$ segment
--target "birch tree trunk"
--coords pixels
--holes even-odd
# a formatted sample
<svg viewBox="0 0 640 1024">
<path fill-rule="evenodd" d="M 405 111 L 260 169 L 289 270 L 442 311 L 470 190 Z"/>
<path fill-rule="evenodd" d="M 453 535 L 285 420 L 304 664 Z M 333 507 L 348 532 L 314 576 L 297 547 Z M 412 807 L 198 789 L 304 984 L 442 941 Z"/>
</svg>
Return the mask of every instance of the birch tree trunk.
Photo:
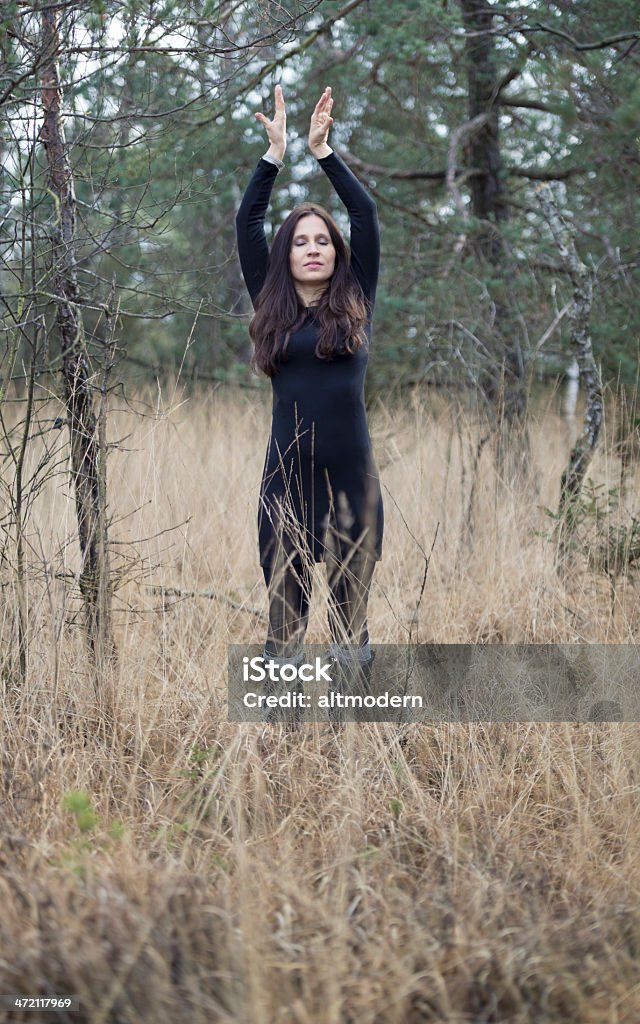
<svg viewBox="0 0 640 1024">
<path fill-rule="evenodd" d="M 547 183 L 537 186 L 536 191 L 558 248 L 561 259 L 569 274 L 573 289 L 573 301 L 569 316 L 571 324 L 571 343 L 578 365 L 580 384 L 585 391 L 586 403 L 584 426 L 572 449 L 568 464 L 562 475 L 559 505 L 559 559 L 563 560 L 570 549 L 574 533 L 574 510 L 589 465 L 599 437 L 603 416 L 603 402 L 601 376 L 593 356 L 589 327 L 592 298 L 592 273 L 580 258 L 575 247 L 573 228 L 562 216 L 556 206 L 551 188 Z"/>
<path fill-rule="evenodd" d="M 52 239 L 53 282 L 57 308 L 56 317 L 61 343 L 64 390 L 70 434 L 72 475 L 82 562 L 80 586 L 84 601 L 89 647 L 98 665 L 106 654 L 111 659 L 115 653 L 111 625 L 111 590 L 108 560 L 108 542 L 106 513 L 104 449 L 101 457 L 93 399 L 91 377 L 79 300 L 75 251 L 76 204 L 72 173 L 64 132 L 58 58 L 60 47 L 60 9 L 52 5 L 42 9 L 42 98 L 44 118 L 41 136 L 46 151 L 51 189 L 55 203 Z"/>
</svg>

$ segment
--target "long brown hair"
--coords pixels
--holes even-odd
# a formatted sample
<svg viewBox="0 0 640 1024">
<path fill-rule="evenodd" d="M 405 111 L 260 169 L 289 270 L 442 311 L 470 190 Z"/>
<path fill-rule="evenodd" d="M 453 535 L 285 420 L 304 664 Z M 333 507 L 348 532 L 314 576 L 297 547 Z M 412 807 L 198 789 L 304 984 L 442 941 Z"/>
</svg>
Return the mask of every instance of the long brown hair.
<svg viewBox="0 0 640 1024">
<path fill-rule="evenodd" d="M 315 203 L 302 203 L 289 214 L 276 233 L 270 251 L 265 282 L 255 301 L 255 312 L 248 330 L 255 346 L 250 366 L 272 378 L 277 371 L 279 356 L 285 356 L 291 334 L 303 324 L 307 314 L 295 288 L 289 262 L 293 236 L 299 219 L 309 214 L 316 214 L 325 222 L 336 254 L 334 271 L 318 303 L 316 316 L 319 326 L 319 335 L 315 350 L 316 357 L 330 360 L 337 354 L 353 353 L 366 341 L 365 326 L 369 311 L 368 302 L 351 270 L 349 250 L 335 221 L 327 211 Z"/>
</svg>

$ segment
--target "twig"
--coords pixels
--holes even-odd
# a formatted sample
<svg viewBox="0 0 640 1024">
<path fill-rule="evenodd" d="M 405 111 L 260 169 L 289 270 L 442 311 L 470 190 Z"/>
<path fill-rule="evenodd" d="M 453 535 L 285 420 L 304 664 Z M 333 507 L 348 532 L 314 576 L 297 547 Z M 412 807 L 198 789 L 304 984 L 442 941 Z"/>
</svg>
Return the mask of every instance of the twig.
<svg viewBox="0 0 640 1024">
<path fill-rule="evenodd" d="M 159 593 L 166 596 L 193 597 L 199 597 L 221 601 L 238 610 L 244 611 L 266 622 L 267 617 L 263 611 L 249 606 L 242 602 L 237 601 L 225 594 L 219 593 L 212 589 L 203 591 L 193 590 L 187 590 L 175 587 L 167 587 L 159 585 L 150 585 L 149 588 L 153 593 Z"/>
</svg>

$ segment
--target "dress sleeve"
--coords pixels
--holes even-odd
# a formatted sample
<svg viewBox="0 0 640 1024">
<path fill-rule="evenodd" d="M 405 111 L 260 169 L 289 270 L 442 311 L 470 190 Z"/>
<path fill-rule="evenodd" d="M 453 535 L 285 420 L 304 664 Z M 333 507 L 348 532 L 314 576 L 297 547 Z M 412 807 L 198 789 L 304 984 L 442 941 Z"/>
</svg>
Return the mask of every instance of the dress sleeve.
<svg viewBox="0 0 640 1024">
<path fill-rule="evenodd" d="M 350 244 L 352 269 L 366 296 L 373 307 L 378 279 L 380 256 L 380 242 L 376 202 L 341 158 L 334 152 L 317 161 L 329 178 L 336 192 L 346 208 L 350 219 Z"/>
<path fill-rule="evenodd" d="M 263 285 L 266 275 L 269 251 L 264 229 L 264 221 L 275 179 L 280 170 L 276 165 L 261 158 L 247 187 L 236 216 L 236 229 L 238 253 L 243 276 L 253 304 Z"/>
</svg>

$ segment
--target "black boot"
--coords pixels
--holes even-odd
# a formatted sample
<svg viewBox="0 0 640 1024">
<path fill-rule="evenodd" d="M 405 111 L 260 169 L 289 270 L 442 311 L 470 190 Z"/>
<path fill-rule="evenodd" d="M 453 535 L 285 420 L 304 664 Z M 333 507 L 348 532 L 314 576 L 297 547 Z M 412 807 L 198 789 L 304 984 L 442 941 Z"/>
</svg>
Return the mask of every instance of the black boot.
<svg viewBox="0 0 640 1024">
<path fill-rule="evenodd" d="M 371 649 L 369 661 L 359 661 L 355 657 L 348 661 L 331 653 L 330 659 L 332 666 L 330 673 L 333 681 L 328 690 L 329 701 L 332 702 L 332 693 L 341 704 L 342 698 L 348 695 L 365 697 L 371 693 L 371 678 L 376 652 Z M 328 711 L 329 721 L 335 724 L 339 724 L 345 721 L 345 712 L 350 710 L 354 707 L 346 708 L 337 703 L 333 707 L 331 702 Z M 356 720 L 367 720 L 366 713 L 369 710 L 356 706 Z M 331 647 L 335 651 L 335 644 Z"/>
<path fill-rule="evenodd" d="M 292 702 L 296 701 L 293 707 L 283 707 L 279 705 L 267 709 L 266 718 L 267 723 L 272 725 L 283 724 L 289 728 L 295 730 L 300 728 L 303 718 L 303 709 L 294 698 L 294 694 L 303 695 L 304 691 L 302 680 L 282 681 L 275 681 L 268 678 L 265 683 L 265 693 L 270 696 L 283 697 L 290 693 Z M 291 657 L 277 657 L 265 651 L 263 655 L 265 662 L 272 661 L 279 665 L 292 665 L 299 666 L 304 659 L 304 650 Z"/>
<path fill-rule="evenodd" d="M 607 721 L 616 722 L 624 721 L 623 709 L 617 700 L 602 700 L 595 703 L 590 707 L 587 720 L 590 722 L 603 722 Z"/>
</svg>

